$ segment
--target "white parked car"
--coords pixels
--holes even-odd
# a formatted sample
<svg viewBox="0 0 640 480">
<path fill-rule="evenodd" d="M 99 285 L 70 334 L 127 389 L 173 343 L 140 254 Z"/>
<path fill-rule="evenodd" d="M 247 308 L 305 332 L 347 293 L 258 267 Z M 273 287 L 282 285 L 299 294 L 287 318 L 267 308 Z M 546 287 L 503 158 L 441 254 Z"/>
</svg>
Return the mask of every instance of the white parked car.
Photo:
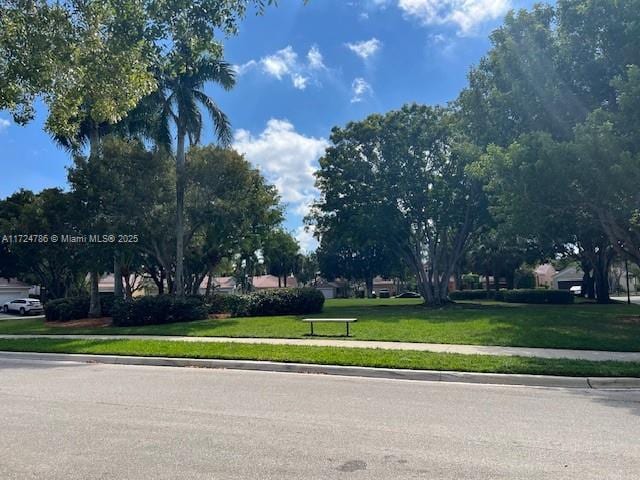
<svg viewBox="0 0 640 480">
<path fill-rule="evenodd" d="M 582 287 L 580 286 L 574 286 L 570 288 L 570 292 L 574 295 L 579 296 L 582 294 Z"/>
<path fill-rule="evenodd" d="M 24 298 L 22 299 L 18 299 L 8 302 L 3 305 L 3 309 L 4 313 L 15 312 L 22 314 L 20 315 L 32 314 L 36 314 L 43 313 L 43 307 L 40 301 L 36 299 L 28 298 Z"/>
</svg>

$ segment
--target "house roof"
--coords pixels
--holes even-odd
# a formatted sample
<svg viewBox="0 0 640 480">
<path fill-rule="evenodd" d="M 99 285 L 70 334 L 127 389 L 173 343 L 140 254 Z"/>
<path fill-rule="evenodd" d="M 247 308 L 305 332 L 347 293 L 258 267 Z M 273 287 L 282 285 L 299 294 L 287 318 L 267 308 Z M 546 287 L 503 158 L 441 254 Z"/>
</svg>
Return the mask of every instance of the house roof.
<svg viewBox="0 0 640 480">
<path fill-rule="evenodd" d="M 258 289 L 277 288 L 279 287 L 278 277 L 271 275 L 253 276 L 252 283 L 253 287 Z M 287 287 L 294 288 L 298 286 L 298 283 L 296 278 L 292 276 L 288 276 L 286 281 Z M 280 284 L 284 288 L 284 279 L 281 279 Z"/>
<path fill-rule="evenodd" d="M 115 282 L 114 274 L 106 274 L 100 278 L 98 284 L 99 288 L 114 288 Z M 129 278 L 132 285 L 137 286 L 142 281 L 142 277 L 137 277 L 132 274 Z"/>
<path fill-rule="evenodd" d="M 373 284 L 378 285 L 394 285 L 394 281 L 389 279 L 385 279 L 379 276 L 376 276 L 373 280 Z"/>
<path fill-rule="evenodd" d="M 583 272 L 580 268 L 573 266 L 569 266 L 557 273 L 554 277 L 554 281 L 577 281 L 582 280 L 583 276 Z"/>
<path fill-rule="evenodd" d="M 216 288 L 232 289 L 236 288 L 236 279 L 232 277 L 213 277 L 213 283 L 212 285 Z M 207 288 L 207 284 L 209 281 L 209 277 L 204 277 L 204 279 L 200 285 L 200 288 L 205 289 Z"/>
<path fill-rule="evenodd" d="M 14 278 L 13 279 L 9 279 L 0 277 L 0 288 L 14 289 L 17 288 L 31 288 L 31 286 Z"/>
</svg>

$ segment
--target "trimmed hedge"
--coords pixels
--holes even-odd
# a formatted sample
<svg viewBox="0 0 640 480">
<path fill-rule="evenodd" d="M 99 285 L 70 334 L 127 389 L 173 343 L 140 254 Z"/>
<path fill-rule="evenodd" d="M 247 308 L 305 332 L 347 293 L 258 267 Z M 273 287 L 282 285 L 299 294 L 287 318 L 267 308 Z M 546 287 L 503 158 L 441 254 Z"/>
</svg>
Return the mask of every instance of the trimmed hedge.
<svg viewBox="0 0 640 480">
<path fill-rule="evenodd" d="M 266 316 L 289 315 L 302 315 L 322 312 L 324 302 L 324 296 L 319 290 L 312 288 L 293 288 L 289 289 L 278 289 L 256 292 L 245 295 L 224 295 L 220 294 L 214 295 L 207 300 L 208 309 L 209 313 L 227 313 L 233 316 Z"/>
<path fill-rule="evenodd" d="M 488 300 L 503 301 L 503 293 L 506 290 L 498 290 L 500 291 L 481 289 L 476 289 L 474 290 L 464 290 L 451 292 L 449 295 L 449 298 L 454 301 L 465 300 Z"/>
<path fill-rule="evenodd" d="M 184 322 L 207 319 L 207 309 L 202 300 L 196 297 L 191 297 L 180 299 L 168 295 L 152 296 L 137 299 L 115 302 L 113 308 L 113 324 L 117 326 L 136 326 L 160 324 Z"/>
<path fill-rule="evenodd" d="M 574 297 L 569 291 L 561 290 L 535 289 L 520 289 L 518 290 L 509 290 L 503 291 L 502 295 L 505 302 L 512 303 L 541 304 L 572 304 L 574 301 Z"/>
<path fill-rule="evenodd" d="M 46 320 L 50 322 L 54 322 L 83 319 L 87 318 L 90 304 L 88 296 L 80 296 L 76 297 L 70 297 L 52 300 L 45 303 L 44 310 Z"/>
<path fill-rule="evenodd" d="M 45 303 L 44 310 L 46 320 L 50 322 L 67 321 L 87 318 L 90 306 L 90 300 L 88 296 L 77 296 L 51 300 Z M 102 310 L 102 316 L 107 317 L 111 316 L 114 302 L 114 295 L 111 293 L 101 293 L 100 298 Z"/>
</svg>

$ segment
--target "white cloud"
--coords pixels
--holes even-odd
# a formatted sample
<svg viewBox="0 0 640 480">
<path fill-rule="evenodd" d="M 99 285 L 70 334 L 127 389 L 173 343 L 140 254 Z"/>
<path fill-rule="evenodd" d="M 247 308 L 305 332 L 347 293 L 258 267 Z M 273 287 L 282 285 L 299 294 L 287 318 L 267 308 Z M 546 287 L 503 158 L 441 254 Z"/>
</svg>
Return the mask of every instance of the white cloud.
<svg viewBox="0 0 640 480">
<path fill-rule="evenodd" d="M 294 235 L 300 246 L 301 250 L 305 253 L 313 252 L 317 249 L 319 244 L 316 238 L 314 238 L 314 231 L 312 226 L 309 227 L 301 226 L 295 230 Z"/>
<path fill-rule="evenodd" d="M 306 60 L 300 60 L 298 55 L 290 45 L 272 54 L 263 57 L 258 61 L 252 59 L 243 64 L 234 66 L 237 75 L 241 76 L 252 70 L 259 68 L 262 72 L 271 77 L 281 80 L 288 78 L 296 89 L 305 90 L 311 80 L 315 80 L 315 83 L 319 83 L 314 77 L 319 71 L 327 69 L 326 68 L 322 54 L 317 46 L 312 46 L 309 50 L 306 56 Z"/>
<path fill-rule="evenodd" d="M 426 25 L 443 25 L 450 24 L 458 26 L 458 33 L 463 36 L 472 35 L 480 25 L 486 22 L 500 18 L 512 7 L 511 0 L 398 0 L 398 7 L 408 15 L 416 18 Z"/>
<path fill-rule="evenodd" d="M 275 54 L 264 57 L 259 61 L 264 71 L 270 75 L 275 77 L 280 80 L 283 76 L 291 74 L 295 69 L 297 62 L 297 55 L 291 46 L 287 46 L 287 47 L 276 52 Z"/>
<path fill-rule="evenodd" d="M 370 40 L 357 42 L 353 43 L 347 43 L 344 45 L 353 52 L 364 60 L 368 59 L 377 53 L 377 52 L 382 46 L 382 42 L 375 38 L 371 38 Z"/>
<path fill-rule="evenodd" d="M 232 69 L 233 68 L 237 76 L 241 76 L 243 75 L 257 66 L 257 62 L 255 60 L 251 60 L 241 65 L 233 65 Z"/>
<path fill-rule="evenodd" d="M 352 85 L 352 94 L 351 103 L 357 103 L 363 101 L 365 96 L 370 96 L 373 94 L 373 90 L 370 84 L 360 77 L 353 80 Z"/>
<path fill-rule="evenodd" d="M 267 122 L 266 129 L 256 136 L 245 130 L 239 130 L 235 133 L 234 148 L 245 155 L 252 164 L 258 167 L 268 180 L 276 186 L 284 202 L 288 204 L 294 213 L 301 215 L 308 213 L 310 204 L 317 196 L 314 173 L 317 168 L 317 160 L 324 152 L 328 145 L 328 141 L 323 138 L 307 137 L 297 132 L 293 124 L 286 120 L 272 119 Z"/>
<path fill-rule="evenodd" d="M 293 74 L 292 77 L 292 82 L 294 87 L 298 89 L 302 90 L 306 89 L 307 83 L 309 79 L 308 78 L 298 74 Z"/>
<path fill-rule="evenodd" d="M 310 68 L 316 70 L 325 69 L 324 61 L 323 56 L 318 47 L 313 45 L 307 54 L 308 63 Z"/>
<path fill-rule="evenodd" d="M 1 118 L 0 119 L 0 132 L 2 132 L 6 130 L 11 124 L 12 123 L 8 120 Z"/>
</svg>

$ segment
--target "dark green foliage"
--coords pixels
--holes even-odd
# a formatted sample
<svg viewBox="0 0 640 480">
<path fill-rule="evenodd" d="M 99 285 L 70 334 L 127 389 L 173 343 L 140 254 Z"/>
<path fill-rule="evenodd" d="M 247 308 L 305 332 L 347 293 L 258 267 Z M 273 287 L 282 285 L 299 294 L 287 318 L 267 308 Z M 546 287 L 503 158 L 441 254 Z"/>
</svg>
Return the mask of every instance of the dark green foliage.
<svg viewBox="0 0 640 480">
<path fill-rule="evenodd" d="M 79 296 L 77 297 L 70 297 L 53 300 L 46 302 L 44 306 L 45 317 L 47 321 L 52 322 L 75 320 L 87 318 L 89 309 L 89 296 Z"/>
<path fill-rule="evenodd" d="M 77 296 L 52 300 L 45 303 L 44 309 L 46 320 L 51 322 L 75 320 L 88 318 L 89 306 L 90 302 L 88 296 Z M 111 316 L 114 303 L 114 295 L 111 293 L 101 293 L 100 298 L 103 316 Z"/>
<path fill-rule="evenodd" d="M 536 285 L 536 280 L 533 272 L 529 271 L 520 271 L 516 273 L 516 283 L 515 287 L 518 289 L 534 289 Z"/>
<path fill-rule="evenodd" d="M 324 304 L 324 296 L 319 290 L 312 288 L 301 288 L 299 289 L 288 289 L 268 290 L 260 292 L 256 292 L 248 295 L 247 315 L 251 316 L 294 315 L 317 313 L 321 312 Z"/>
<path fill-rule="evenodd" d="M 569 291 L 559 290 L 535 289 L 522 289 L 518 290 L 508 290 L 502 291 L 502 300 L 508 303 L 546 304 L 570 304 L 574 302 L 574 297 Z"/>
<path fill-rule="evenodd" d="M 229 314 L 232 316 L 242 316 L 246 314 L 248 304 L 246 295 L 220 294 L 213 294 L 206 299 L 207 308 L 209 313 L 214 314 Z"/>
<path fill-rule="evenodd" d="M 215 295 L 207 299 L 208 312 L 213 313 L 227 313 L 233 316 L 261 316 L 284 315 L 302 315 L 322 312 L 324 302 L 324 296 L 319 290 L 312 288 L 293 288 L 289 289 L 268 290 L 244 295 Z"/>
<path fill-rule="evenodd" d="M 450 300 L 456 301 L 465 300 L 488 300 L 503 301 L 503 292 L 506 290 L 498 290 L 500 291 L 481 289 L 476 289 L 472 290 L 464 290 L 451 292 L 449 295 Z"/>
<path fill-rule="evenodd" d="M 146 297 L 114 303 L 113 310 L 113 324 L 117 326 L 132 326 L 162 324 L 193 321 L 207 318 L 207 309 L 201 299 L 190 297 L 182 299 L 166 295 L 151 297 Z"/>
<path fill-rule="evenodd" d="M 113 293 L 101 293 L 100 295 L 101 309 L 102 315 L 106 317 L 110 317 L 112 315 L 113 307 L 114 302 L 115 298 Z"/>
</svg>

